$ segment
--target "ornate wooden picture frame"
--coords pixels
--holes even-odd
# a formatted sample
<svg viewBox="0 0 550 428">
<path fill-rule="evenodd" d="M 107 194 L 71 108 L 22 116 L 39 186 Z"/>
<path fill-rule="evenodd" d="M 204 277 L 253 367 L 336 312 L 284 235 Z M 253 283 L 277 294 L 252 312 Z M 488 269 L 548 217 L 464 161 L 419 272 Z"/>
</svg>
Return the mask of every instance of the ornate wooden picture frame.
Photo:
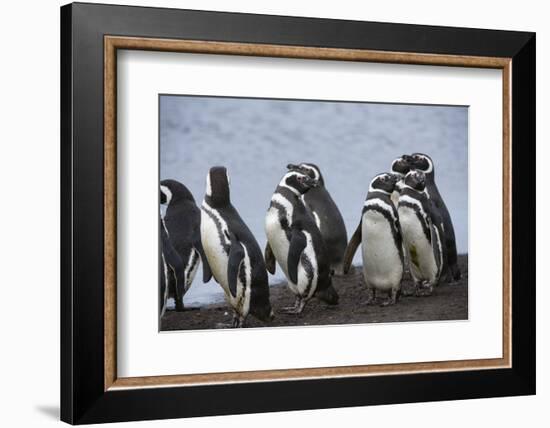
<svg viewBox="0 0 550 428">
<path fill-rule="evenodd" d="M 61 372 L 61 419 L 72 424 L 244 413 L 530 394 L 535 392 L 535 34 L 529 33 L 225 13 L 84 4 L 71 4 L 61 8 L 61 166 L 62 215 Z M 251 56 L 489 68 L 502 70 L 503 218 L 502 358 L 412 363 L 139 377 L 117 377 L 116 356 L 117 308 L 116 304 L 117 128 L 117 53 L 118 49 Z"/>
</svg>

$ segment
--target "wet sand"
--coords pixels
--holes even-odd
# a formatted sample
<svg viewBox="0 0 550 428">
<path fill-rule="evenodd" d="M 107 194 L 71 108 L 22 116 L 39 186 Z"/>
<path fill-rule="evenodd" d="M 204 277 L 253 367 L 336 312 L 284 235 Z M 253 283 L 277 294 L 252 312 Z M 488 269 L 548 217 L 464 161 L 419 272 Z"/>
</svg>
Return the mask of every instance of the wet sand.
<svg viewBox="0 0 550 428">
<path fill-rule="evenodd" d="M 278 311 L 281 307 L 292 306 L 295 298 L 284 282 L 271 287 L 271 303 L 276 317 L 269 325 L 249 316 L 245 327 L 262 327 L 323 325 L 422 321 L 445 320 L 464 320 L 468 318 L 468 255 L 459 255 L 459 264 L 462 274 L 461 280 L 452 284 L 443 284 L 436 287 L 432 295 L 427 297 L 402 296 L 395 306 L 382 307 L 378 304 L 372 305 L 364 305 L 367 295 L 361 268 L 357 267 L 346 276 L 334 276 L 333 283 L 340 297 L 339 304 L 332 307 L 315 298 L 310 300 L 300 315 L 283 314 Z M 161 321 L 161 330 L 193 330 L 219 328 L 219 324 L 231 323 L 233 312 L 224 302 L 182 312 L 167 311 Z M 402 290 L 406 292 L 412 290 L 413 284 L 408 275 L 403 281 Z M 380 302 L 386 297 L 382 296 Z"/>
</svg>

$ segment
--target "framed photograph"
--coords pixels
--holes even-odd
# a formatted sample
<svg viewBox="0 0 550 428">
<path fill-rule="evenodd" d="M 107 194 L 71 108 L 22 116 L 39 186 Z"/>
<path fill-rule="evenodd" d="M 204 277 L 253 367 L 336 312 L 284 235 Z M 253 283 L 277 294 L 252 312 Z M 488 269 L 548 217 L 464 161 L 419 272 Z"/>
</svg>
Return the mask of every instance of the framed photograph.
<svg viewBox="0 0 550 428">
<path fill-rule="evenodd" d="M 151 8 L 82 4 L 61 7 L 61 163 L 62 167 L 61 419 L 76 424 L 535 394 L 535 37 L 534 33 Z"/>
</svg>

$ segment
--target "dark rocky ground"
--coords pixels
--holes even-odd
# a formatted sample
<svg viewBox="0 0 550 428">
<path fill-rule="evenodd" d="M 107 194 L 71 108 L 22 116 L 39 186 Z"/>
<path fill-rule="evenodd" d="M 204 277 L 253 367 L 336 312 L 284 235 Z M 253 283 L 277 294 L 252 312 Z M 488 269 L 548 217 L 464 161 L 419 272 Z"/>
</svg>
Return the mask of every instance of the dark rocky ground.
<svg viewBox="0 0 550 428">
<path fill-rule="evenodd" d="M 275 313 L 275 319 L 269 324 L 265 324 L 249 315 L 246 327 L 263 327 L 320 325 L 418 321 L 445 320 L 463 320 L 468 318 L 468 255 L 460 255 L 459 264 L 462 274 L 461 280 L 455 283 L 438 285 L 430 297 L 402 297 L 395 306 L 383 307 L 379 305 L 362 305 L 367 297 L 361 269 L 357 268 L 347 276 L 334 276 L 333 283 L 340 297 L 339 305 L 330 306 L 314 298 L 306 306 L 302 314 L 298 315 L 282 314 L 278 312 L 279 308 L 293 305 L 294 297 L 284 283 L 271 287 L 271 303 Z M 161 330 L 191 330 L 216 328 L 219 323 L 230 323 L 232 319 L 232 310 L 224 303 L 182 312 L 168 311 L 161 321 Z M 403 283 L 403 291 L 412 290 L 412 283 L 408 275 Z"/>
</svg>

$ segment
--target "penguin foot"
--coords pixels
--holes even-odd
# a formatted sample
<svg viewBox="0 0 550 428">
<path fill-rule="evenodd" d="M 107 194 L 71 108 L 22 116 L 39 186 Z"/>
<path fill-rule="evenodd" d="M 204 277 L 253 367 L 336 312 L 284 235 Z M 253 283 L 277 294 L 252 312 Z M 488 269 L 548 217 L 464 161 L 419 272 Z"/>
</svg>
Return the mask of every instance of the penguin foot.
<svg viewBox="0 0 550 428">
<path fill-rule="evenodd" d="M 375 305 L 377 301 L 377 294 L 375 289 L 373 288 L 367 287 L 367 295 L 368 295 L 367 299 L 362 302 L 361 305 L 367 305 L 365 306 L 371 305 Z"/>
<path fill-rule="evenodd" d="M 285 314 L 300 314 L 305 306 L 306 302 L 305 300 L 298 298 L 293 306 L 289 307 L 284 307 L 280 309 L 279 310 L 280 313 Z"/>
<path fill-rule="evenodd" d="M 432 295 L 433 290 L 433 286 L 427 282 L 423 282 L 420 286 L 416 288 L 416 293 L 414 294 L 418 297 L 426 297 Z"/>
<path fill-rule="evenodd" d="M 388 306 L 395 305 L 401 293 L 401 289 L 392 289 L 389 293 L 388 298 L 382 302 L 380 306 L 384 307 Z"/>
<path fill-rule="evenodd" d="M 407 289 L 403 288 L 401 292 L 401 296 L 405 297 L 409 297 L 415 295 L 415 290 Z"/>
<path fill-rule="evenodd" d="M 281 314 L 289 315 L 293 315 L 301 313 L 293 306 L 291 307 L 286 307 L 280 308 L 278 312 Z"/>
<path fill-rule="evenodd" d="M 376 299 L 372 296 L 368 298 L 360 303 L 360 305 L 365 306 L 373 305 L 376 304 Z"/>
<path fill-rule="evenodd" d="M 243 328 L 244 326 L 244 320 L 243 320 L 239 318 L 234 318 L 233 322 L 232 323 L 232 328 Z"/>
<path fill-rule="evenodd" d="M 215 326 L 216 329 L 226 329 L 233 328 L 233 324 L 232 322 L 230 323 L 216 323 Z"/>
<path fill-rule="evenodd" d="M 245 326 L 244 324 L 244 320 L 242 320 L 238 318 L 234 318 L 231 323 L 216 323 L 215 328 L 220 329 L 243 328 Z"/>
<path fill-rule="evenodd" d="M 284 307 L 278 310 L 280 311 L 277 312 L 284 314 L 290 314 L 294 315 L 302 313 L 303 307 L 299 307 L 293 306 L 290 307 Z"/>
</svg>

